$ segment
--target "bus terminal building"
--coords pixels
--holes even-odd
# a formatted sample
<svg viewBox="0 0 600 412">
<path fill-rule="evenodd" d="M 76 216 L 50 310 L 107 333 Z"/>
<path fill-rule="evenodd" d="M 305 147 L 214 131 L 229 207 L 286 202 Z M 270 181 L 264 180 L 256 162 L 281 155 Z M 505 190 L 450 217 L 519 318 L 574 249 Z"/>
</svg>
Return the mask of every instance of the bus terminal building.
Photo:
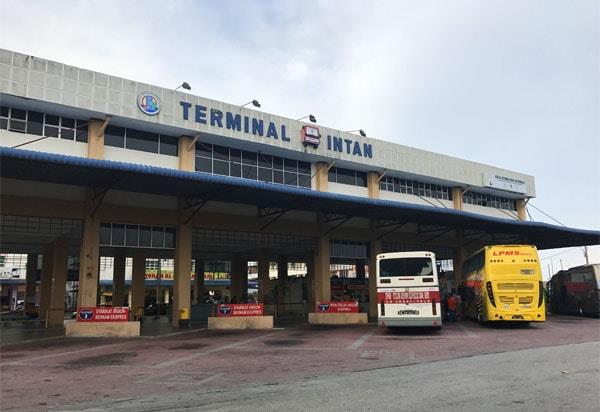
<svg viewBox="0 0 600 412">
<path fill-rule="evenodd" d="M 213 260 L 229 261 L 231 301 L 244 302 L 248 299 L 248 262 L 257 262 L 258 301 L 277 305 L 285 301 L 288 263 L 304 263 L 307 307 L 332 299 L 332 265 L 354 265 L 357 278 L 365 279 L 379 252 L 429 250 L 440 260 L 452 261 L 455 275 L 459 276 L 464 258 L 485 244 L 530 243 L 541 249 L 599 244 L 600 232 L 526 221 L 526 203 L 535 196 L 534 176 L 422 150 L 306 122 L 298 121 L 243 107 L 0 49 L 1 254 L 27 254 L 26 302 L 38 293 L 39 313 L 49 326 L 63 324 L 68 262 L 77 261 L 78 307 L 95 307 L 100 303 L 99 284 L 101 257 L 114 257 L 113 302 L 125 302 L 124 260 L 132 258 L 130 308 L 144 308 L 146 261 L 159 258 L 173 259 L 172 323 L 178 325 L 180 310 L 188 310 L 199 299 L 197 289 L 202 287 L 206 262 Z M 277 262 L 278 294 L 269 293 L 269 262 Z M 376 317 L 376 299 L 370 299 L 366 311 Z M 374 276 L 368 276 L 369 295 L 374 295 Z"/>
</svg>

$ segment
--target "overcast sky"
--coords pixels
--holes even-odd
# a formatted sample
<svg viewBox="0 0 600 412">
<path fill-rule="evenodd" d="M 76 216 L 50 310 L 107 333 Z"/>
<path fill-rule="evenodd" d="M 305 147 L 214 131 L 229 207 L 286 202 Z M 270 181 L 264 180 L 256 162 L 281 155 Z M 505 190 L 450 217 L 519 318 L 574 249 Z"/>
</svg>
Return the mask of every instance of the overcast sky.
<svg viewBox="0 0 600 412">
<path fill-rule="evenodd" d="M 294 118 L 313 113 L 321 124 L 347 130 L 361 128 L 370 136 L 535 175 L 537 196 L 531 203 L 568 226 L 600 230 L 600 2 L 596 0 L 550 1 L 330 1 L 146 1 L 142 2 L 102 1 L 1 1 L 0 47 L 174 89 L 183 79 L 191 84 L 194 94 L 238 104 L 257 98 L 266 112 Z M 585 263 L 580 248 L 544 252 L 544 272 L 551 260 L 555 268 Z M 530 207 L 533 220 L 552 221 Z M 592 261 L 600 262 L 600 247 L 591 248 Z"/>
</svg>

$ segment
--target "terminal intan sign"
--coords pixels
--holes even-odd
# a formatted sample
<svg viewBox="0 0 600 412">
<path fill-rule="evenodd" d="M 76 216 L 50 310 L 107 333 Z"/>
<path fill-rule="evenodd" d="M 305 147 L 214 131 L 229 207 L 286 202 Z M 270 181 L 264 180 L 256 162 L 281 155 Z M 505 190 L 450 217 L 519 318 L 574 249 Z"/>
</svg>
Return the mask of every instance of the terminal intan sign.
<svg viewBox="0 0 600 412">
<path fill-rule="evenodd" d="M 349 301 L 347 302 L 317 302 L 316 307 L 317 312 L 322 313 L 359 313 L 359 306 L 358 302 L 354 301 Z"/>
<path fill-rule="evenodd" d="M 225 129 L 235 132 L 241 132 L 274 140 L 280 140 L 284 142 L 291 142 L 291 138 L 285 124 L 279 124 L 273 121 L 267 121 L 247 115 L 211 108 L 198 104 L 180 101 L 183 120 L 190 120 L 216 128 Z M 346 154 L 358 157 L 373 158 L 372 144 L 362 143 L 349 138 L 344 138 L 333 135 L 327 135 L 327 150 Z M 311 126 L 304 126 L 301 130 L 300 139 L 305 146 L 309 145 L 316 148 L 320 145 L 322 137 L 317 127 Z"/>
<path fill-rule="evenodd" d="M 263 304 L 218 304 L 217 307 L 217 317 L 228 317 L 251 316 L 262 316 L 264 312 L 264 308 Z"/>
<path fill-rule="evenodd" d="M 77 318 L 77 322 L 125 322 L 129 321 L 129 307 L 83 307 L 78 310 Z"/>
</svg>

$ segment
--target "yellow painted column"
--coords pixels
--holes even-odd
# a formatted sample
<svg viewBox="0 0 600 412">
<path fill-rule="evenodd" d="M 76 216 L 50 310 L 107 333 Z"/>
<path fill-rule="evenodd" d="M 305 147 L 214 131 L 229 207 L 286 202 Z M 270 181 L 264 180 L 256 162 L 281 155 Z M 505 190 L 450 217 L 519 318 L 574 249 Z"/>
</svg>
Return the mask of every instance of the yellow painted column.
<svg viewBox="0 0 600 412">
<path fill-rule="evenodd" d="M 97 119 L 90 119 L 88 125 L 88 158 L 99 159 L 104 159 L 104 130 L 101 130 L 105 120 Z"/>
<path fill-rule="evenodd" d="M 88 192 L 86 203 L 86 216 L 84 220 L 83 235 L 80 256 L 79 284 L 78 307 L 93 307 L 97 306 L 98 292 L 99 268 L 100 251 L 99 247 L 100 237 L 100 219 L 97 212 L 92 215 L 94 208 L 91 192 Z"/>
<path fill-rule="evenodd" d="M 518 216 L 520 220 L 526 220 L 526 210 L 525 208 L 526 204 L 525 199 L 517 199 L 516 202 L 516 208 Z"/>
<path fill-rule="evenodd" d="M 377 240 L 370 241 L 370 255 L 368 267 L 369 269 L 369 317 L 373 319 L 377 318 L 378 315 L 377 310 L 377 290 L 376 273 L 377 263 L 376 256 L 382 252 L 381 241 Z"/>
<path fill-rule="evenodd" d="M 195 171 L 195 145 L 190 146 L 194 138 L 187 136 L 181 136 L 179 140 L 178 147 L 178 151 L 179 169 L 187 171 Z"/>
<path fill-rule="evenodd" d="M 191 289 L 192 233 L 192 226 L 189 222 L 186 224 L 182 214 L 183 205 L 180 205 L 180 215 L 179 224 L 176 230 L 176 244 L 174 264 L 174 274 L 173 301 L 172 326 L 179 327 L 180 310 L 186 310 L 189 315 L 191 303 Z"/>
<path fill-rule="evenodd" d="M 66 288 L 68 257 L 68 244 L 67 240 L 63 238 L 59 238 L 54 242 L 52 266 L 52 289 L 48 314 L 46 321 L 46 327 L 62 327 L 64 323 L 65 308 Z"/>
<path fill-rule="evenodd" d="M 331 301 L 331 281 L 330 258 L 330 238 L 327 236 L 321 236 L 318 240 L 314 258 L 314 296 L 315 302 Z M 315 311 L 314 305 L 310 310 Z"/>
<path fill-rule="evenodd" d="M 140 315 L 143 315 L 143 311 L 145 302 L 145 280 L 146 258 L 146 252 L 141 249 L 137 249 L 134 251 L 132 271 L 132 285 L 131 290 L 132 298 L 131 307 L 135 315 L 141 310 L 142 311 Z"/>
<path fill-rule="evenodd" d="M 54 243 L 50 243 L 44 248 L 43 255 L 41 275 L 40 296 L 39 315 L 40 319 L 46 319 L 47 317 L 50 306 L 53 280 L 53 275 Z"/>
<path fill-rule="evenodd" d="M 367 183 L 369 198 L 376 199 L 380 198 L 380 188 L 378 178 L 379 180 L 379 174 L 376 172 L 368 172 L 367 177 Z"/>
<path fill-rule="evenodd" d="M 258 259 L 258 299 L 260 303 L 266 303 L 264 299 L 268 296 L 269 290 L 269 258 L 265 255 L 260 255 Z"/>
<path fill-rule="evenodd" d="M 453 187 L 452 190 L 452 197 L 453 201 L 454 209 L 461 210 L 463 209 L 463 202 L 462 195 L 463 189 L 460 187 Z"/>
<path fill-rule="evenodd" d="M 120 307 L 124 305 L 125 293 L 125 280 L 126 258 L 126 250 L 123 248 L 116 248 L 114 259 L 113 270 L 113 284 L 112 307 Z"/>
<path fill-rule="evenodd" d="M 323 162 L 316 162 L 315 165 L 315 190 L 323 192 L 328 192 L 328 164 Z"/>
<path fill-rule="evenodd" d="M 25 309 L 24 307 L 26 315 L 35 313 L 34 312 L 36 300 L 36 286 L 38 263 L 38 254 L 28 254 L 27 258 L 26 275 Z"/>
</svg>

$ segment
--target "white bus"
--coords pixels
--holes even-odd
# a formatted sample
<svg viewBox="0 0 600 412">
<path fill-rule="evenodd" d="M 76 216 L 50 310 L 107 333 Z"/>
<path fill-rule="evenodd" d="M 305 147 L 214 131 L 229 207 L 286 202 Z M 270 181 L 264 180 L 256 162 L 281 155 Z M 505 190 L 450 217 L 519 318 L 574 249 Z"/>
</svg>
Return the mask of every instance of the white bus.
<svg viewBox="0 0 600 412">
<path fill-rule="evenodd" d="M 440 329 L 442 325 L 441 305 L 435 254 L 430 252 L 397 252 L 380 254 L 377 257 L 377 283 L 378 325 L 386 327 L 431 327 Z"/>
</svg>

